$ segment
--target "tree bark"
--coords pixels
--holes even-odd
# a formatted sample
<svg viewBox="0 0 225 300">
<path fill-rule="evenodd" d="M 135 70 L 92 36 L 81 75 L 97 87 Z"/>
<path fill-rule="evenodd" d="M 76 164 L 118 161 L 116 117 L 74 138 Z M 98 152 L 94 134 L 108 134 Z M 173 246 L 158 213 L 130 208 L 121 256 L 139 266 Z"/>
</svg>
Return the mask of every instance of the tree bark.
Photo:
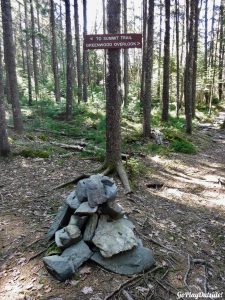
<svg viewBox="0 0 225 300">
<path fill-rule="evenodd" d="M 88 52 L 83 47 L 83 101 L 86 102 L 88 101 L 87 86 L 88 88 Z M 87 33 L 87 0 L 83 0 L 83 39 Z"/>
<path fill-rule="evenodd" d="M 79 23 L 79 19 L 78 4 L 77 0 L 74 0 L 74 13 L 75 31 L 76 48 L 76 52 L 77 74 L 78 90 L 77 94 L 78 98 L 78 102 L 82 101 L 82 80 L 81 63 L 81 59 L 80 42 Z"/>
<path fill-rule="evenodd" d="M 21 111 L 19 101 L 19 95 L 17 81 L 16 69 L 15 50 L 15 45 L 13 39 L 12 20 L 11 9 L 11 5 L 10 0 L 1 0 L 2 18 L 3 35 L 4 43 L 4 55 L 5 61 L 8 77 L 9 83 L 12 108 L 14 125 L 14 129 L 19 133 L 23 131 L 23 125 Z"/>
<path fill-rule="evenodd" d="M 153 57 L 153 48 L 154 40 L 153 42 L 154 31 L 153 26 L 154 28 L 154 0 L 149 0 L 149 10 L 148 14 L 147 31 L 148 32 L 147 37 L 146 61 L 145 82 L 144 94 L 143 101 L 143 136 L 146 138 L 150 138 L 151 134 L 151 124 L 150 126 L 151 118 L 151 100 L 152 94 L 151 96 L 152 90 L 152 79 Z"/>
<path fill-rule="evenodd" d="M 179 0 L 175 0 L 175 9 L 176 31 L 176 98 L 177 108 L 176 112 L 178 118 L 179 115 L 179 111 L 181 107 L 180 100 L 180 69 L 179 52 Z"/>
<path fill-rule="evenodd" d="M 123 80 L 124 84 L 124 106 L 127 107 L 128 103 L 129 84 L 128 66 L 129 57 L 128 53 L 128 49 L 124 49 L 124 76 Z M 127 31 L 127 0 L 123 0 L 123 22 L 124 32 L 126 35 Z"/>
<path fill-rule="evenodd" d="M 163 7 L 162 0 L 160 0 L 160 17 L 159 34 L 159 43 L 158 64 L 158 74 L 157 91 L 157 96 L 159 100 L 161 97 L 161 67 L 162 51 L 162 9 Z"/>
<path fill-rule="evenodd" d="M 147 0 L 143 0 L 143 36 L 142 54 L 142 65 L 141 82 L 141 96 L 140 94 L 141 101 L 141 105 L 143 109 L 143 102 L 145 85 L 145 81 L 146 63 L 146 43 L 147 25 Z"/>
<path fill-rule="evenodd" d="M 27 71 L 28 89 L 28 104 L 31 105 L 32 105 L 32 100 L 33 102 L 32 95 L 32 89 L 31 72 L 31 61 L 30 54 L 29 41 L 28 26 L 28 22 L 27 5 L 27 0 L 24 0 L 24 4 L 25 18 L 24 22 L 25 22 L 26 40 L 26 57 Z"/>
<path fill-rule="evenodd" d="M 8 139 L 7 129 L 6 122 L 5 114 L 4 101 L 4 93 L 3 76 L 3 72 L 2 55 L 2 51 L 1 42 L 0 45 L 0 155 L 5 156 L 7 156 L 10 152 L 10 147 Z"/>
<path fill-rule="evenodd" d="M 204 52 L 204 66 L 205 72 L 207 72 L 208 64 L 208 0 L 205 0 L 205 42 L 204 49 L 205 47 Z"/>
<path fill-rule="evenodd" d="M 71 25 L 70 6 L 70 0 L 65 0 L 66 18 L 66 35 L 67 55 L 67 80 L 66 99 L 66 117 L 67 121 L 72 119 L 73 104 L 73 81 L 74 83 L 73 76 L 73 56 L 72 37 Z"/>
<path fill-rule="evenodd" d="M 54 4 L 54 0 L 50 0 L 50 15 L 51 33 L 52 42 L 51 44 L 52 62 L 52 69 L 54 77 L 54 88 L 55 98 L 56 102 L 60 102 L 60 91 L 59 78 L 58 63 L 57 48 L 55 24 Z"/>
<path fill-rule="evenodd" d="M 165 0 L 165 18 L 166 18 L 165 23 L 165 27 L 164 48 L 164 53 L 163 74 L 163 83 L 162 102 L 162 106 L 163 104 L 162 111 L 162 121 L 168 121 L 169 113 L 169 85 L 170 65 L 170 0 Z"/>
<path fill-rule="evenodd" d="M 223 97 L 223 76 L 224 54 L 224 43 L 223 39 L 224 33 L 224 23 L 223 25 L 224 17 L 224 9 L 225 1 L 223 0 L 221 0 L 220 11 L 220 33 L 219 50 L 219 69 L 218 82 L 219 80 L 218 88 L 219 100 L 222 101 Z"/>
<path fill-rule="evenodd" d="M 35 93 L 36 99 L 38 98 L 39 94 L 39 82 L 38 65 L 38 59 L 37 52 L 36 39 L 35 24 L 34 15 L 33 0 L 30 0 L 30 4 L 31 22 L 31 30 L 32 42 L 33 60 L 33 69 L 34 75 Z"/>
</svg>

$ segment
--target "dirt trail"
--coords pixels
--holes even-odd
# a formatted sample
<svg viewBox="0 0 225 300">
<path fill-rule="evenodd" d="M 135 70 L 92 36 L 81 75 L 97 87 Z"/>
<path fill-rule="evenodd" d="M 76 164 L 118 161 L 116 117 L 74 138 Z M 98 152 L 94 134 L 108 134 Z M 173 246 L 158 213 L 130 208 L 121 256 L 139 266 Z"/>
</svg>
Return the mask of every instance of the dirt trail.
<svg viewBox="0 0 225 300">
<path fill-rule="evenodd" d="M 125 288 L 134 299 L 176 299 L 177 291 L 188 291 L 184 281 L 192 292 L 209 291 L 224 292 L 225 300 L 225 272 L 224 268 L 225 254 L 225 164 L 225 130 L 219 129 L 221 123 L 225 118 L 225 113 L 221 112 L 212 124 L 202 124 L 194 135 L 201 146 L 197 155 L 171 154 L 167 157 L 161 157 L 157 155 L 145 157 L 144 162 L 151 171 L 151 176 L 137 179 L 137 189 L 131 197 L 125 198 L 119 181 L 119 198 L 126 210 L 128 215 L 136 225 L 137 233 L 143 240 L 145 245 L 152 249 L 158 265 L 162 266 L 161 271 L 135 282 Z M 47 230 L 56 210 L 73 187 L 64 188 L 59 190 L 51 190 L 54 186 L 96 168 L 98 163 L 86 160 L 80 160 L 75 156 L 67 158 L 56 155 L 48 159 L 34 159 L 17 156 L 0 161 L 0 299 L 4 300 L 31 299 L 84 299 L 101 300 L 117 288 L 129 278 L 108 272 L 91 263 L 86 263 L 87 268 L 81 269 L 72 280 L 65 283 L 59 283 L 50 276 L 44 268 L 40 256 L 31 258 L 36 254 L 45 249 L 47 244 L 41 239 Z M 147 185 L 154 179 L 163 183 L 163 187 L 159 189 L 148 188 Z M 81 291 L 85 286 L 92 287 L 93 292 L 86 295 Z M 114 299 L 126 299 L 119 291 Z M 191 263 L 190 271 L 188 267 L 188 259 Z"/>
</svg>

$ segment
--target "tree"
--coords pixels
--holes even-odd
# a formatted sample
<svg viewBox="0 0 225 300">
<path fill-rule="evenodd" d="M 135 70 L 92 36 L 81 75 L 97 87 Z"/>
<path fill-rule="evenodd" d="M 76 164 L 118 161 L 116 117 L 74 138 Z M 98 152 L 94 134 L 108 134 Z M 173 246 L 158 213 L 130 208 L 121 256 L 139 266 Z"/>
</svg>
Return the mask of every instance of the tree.
<svg viewBox="0 0 225 300">
<path fill-rule="evenodd" d="M 6 123 L 5 115 L 4 100 L 4 94 L 3 75 L 2 54 L 2 50 L 1 43 L 0 44 L 0 155 L 5 156 L 7 156 L 10 152 L 10 147 L 9 143 L 8 138 Z"/>
<path fill-rule="evenodd" d="M 83 47 L 83 101 L 86 102 L 87 102 L 88 98 L 87 90 L 88 82 L 88 52 Z M 83 39 L 87 33 L 87 1 L 85 0 L 83 0 Z"/>
<path fill-rule="evenodd" d="M 20 106 L 19 101 L 19 95 L 17 81 L 16 67 L 15 52 L 15 45 L 13 39 L 12 20 L 11 9 L 11 5 L 10 0 L 1 0 L 2 20 L 3 33 L 4 51 L 4 56 L 8 78 L 12 108 L 14 125 L 14 129 L 19 133 L 23 132 L 23 124 Z"/>
<path fill-rule="evenodd" d="M 223 97 L 223 75 L 224 57 L 224 19 L 224 11 L 225 1 L 223 0 L 221 0 L 220 11 L 220 29 L 219 48 L 219 72 L 218 79 L 219 83 L 218 86 L 219 100 L 222 101 Z"/>
<path fill-rule="evenodd" d="M 192 106 L 193 100 L 192 102 L 193 80 L 193 70 L 194 48 L 194 40 L 193 36 L 194 30 L 195 0 L 187 0 L 186 9 L 186 15 L 187 21 L 188 27 L 187 25 L 186 42 L 187 47 L 186 60 L 185 70 L 184 85 L 184 96 L 185 106 L 186 126 L 186 132 L 189 134 L 193 133 L 192 132 Z"/>
<path fill-rule="evenodd" d="M 121 75 L 120 49 L 108 49 L 107 57 L 108 61 L 108 72 L 106 78 L 106 157 L 104 165 L 106 169 L 105 174 L 116 169 L 125 187 L 127 193 L 131 192 L 128 180 L 127 175 L 123 166 L 121 158 L 121 133 L 120 129 L 121 109 L 121 93 L 120 95 Z M 120 0 L 108 0 L 107 11 L 107 28 L 109 34 L 115 34 L 120 33 L 120 15 L 121 7 Z"/>
<path fill-rule="evenodd" d="M 33 0 L 30 0 L 30 4 L 31 22 L 31 32 L 32 42 L 33 60 L 33 68 L 34 78 L 35 92 L 36 100 L 39 94 L 39 85 L 38 62 L 37 50 L 36 41 L 36 33 L 34 15 Z"/>
<path fill-rule="evenodd" d="M 125 107 L 128 105 L 128 101 L 129 85 L 128 68 L 129 55 L 128 54 L 128 49 L 124 49 L 124 76 L 123 80 L 124 84 L 124 105 Z M 123 22 L 124 32 L 126 35 L 127 31 L 127 0 L 123 0 Z"/>
<path fill-rule="evenodd" d="M 82 99 L 82 81 L 81 62 L 81 57 L 80 46 L 80 42 L 79 23 L 79 17 L 78 8 L 78 4 L 77 0 L 74 0 L 74 13 L 75 31 L 76 50 L 76 55 L 77 73 L 78 91 L 77 90 L 78 101 L 79 103 Z"/>
<path fill-rule="evenodd" d="M 30 52 L 29 41 L 28 26 L 28 22 L 27 5 L 27 0 L 24 0 L 25 19 L 24 21 L 25 23 L 26 41 L 26 59 L 27 71 L 28 89 L 28 104 L 31 105 L 32 105 L 32 100 L 33 102 L 32 95 L 32 89 L 31 72 L 31 63 Z"/>
<path fill-rule="evenodd" d="M 146 50 L 147 46 L 146 43 L 147 25 L 147 0 L 143 0 L 142 7 L 143 5 L 143 22 L 142 20 L 143 28 L 143 38 L 142 55 L 142 63 L 141 80 L 141 96 L 140 94 L 141 102 L 142 107 L 143 105 L 144 91 L 145 85 L 145 81 L 146 63 Z"/>
<path fill-rule="evenodd" d="M 181 107 L 180 98 L 180 69 L 179 52 L 179 0 L 175 0 L 175 14 L 176 32 L 176 94 L 177 112 L 177 116 L 178 118 L 180 107 Z"/>
<path fill-rule="evenodd" d="M 168 121 L 169 113 L 169 85 L 170 65 L 170 0 L 165 0 L 165 29 L 164 46 L 164 50 L 163 71 L 163 83 L 162 102 L 162 121 Z"/>
<path fill-rule="evenodd" d="M 50 15 L 51 33 L 52 42 L 51 44 L 52 62 L 52 67 L 54 78 L 54 89 L 56 102 L 60 102 L 60 91 L 59 78 L 58 65 L 57 48 L 56 37 L 55 28 L 55 24 L 54 5 L 54 1 L 52 0 L 50 0 Z"/>
<path fill-rule="evenodd" d="M 154 28 L 153 30 L 154 24 L 154 0 L 149 0 L 149 10 L 148 14 L 147 31 L 147 40 L 146 53 L 145 68 L 146 68 L 144 73 L 145 75 L 145 84 L 143 96 L 143 134 L 145 138 L 150 138 L 151 134 L 151 128 L 150 124 L 151 114 L 151 95 L 152 91 L 151 89 L 152 83 L 152 79 L 153 57 L 153 46 L 154 42 L 153 40 Z"/>
<path fill-rule="evenodd" d="M 66 76 L 67 80 L 66 97 L 66 117 L 67 121 L 72 119 L 73 101 L 73 74 L 73 56 L 72 37 L 71 23 L 70 8 L 70 0 L 65 0 L 66 20 L 66 41 L 67 51 L 67 72 Z"/>
</svg>

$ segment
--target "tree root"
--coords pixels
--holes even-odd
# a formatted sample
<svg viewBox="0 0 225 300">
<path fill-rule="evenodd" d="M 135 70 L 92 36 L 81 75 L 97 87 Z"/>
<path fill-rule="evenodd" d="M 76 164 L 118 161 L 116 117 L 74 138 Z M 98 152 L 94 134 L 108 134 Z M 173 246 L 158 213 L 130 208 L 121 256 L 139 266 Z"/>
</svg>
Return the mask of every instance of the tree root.
<svg viewBox="0 0 225 300">
<path fill-rule="evenodd" d="M 132 192 L 129 182 L 127 174 L 125 169 L 122 163 L 123 162 L 119 162 L 116 167 L 116 170 L 118 174 L 125 189 L 125 193 L 126 195 L 131 193 Z"/>
</svg>

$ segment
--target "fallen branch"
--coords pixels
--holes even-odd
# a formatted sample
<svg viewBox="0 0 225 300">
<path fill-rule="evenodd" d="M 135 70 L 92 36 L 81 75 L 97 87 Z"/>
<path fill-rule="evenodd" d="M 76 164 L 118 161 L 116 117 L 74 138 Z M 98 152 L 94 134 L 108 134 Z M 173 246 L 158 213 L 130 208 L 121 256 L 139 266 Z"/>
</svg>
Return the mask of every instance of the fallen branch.
<svg viewBox="0 0 225 300">
<path fill-rule="evenodd" d="M 78 151 L 83 151 L 84 149 L 87 145 L 87 143 L 83 142 L 79 142 L 75 144 L 71 145 L 70 144 L 66 144 L 55 142 L 50 142 L 50 144 L 57 146 L 64 149 Z"/>
<path fill-rule="evenodd" d="M 126 290 L 122 290 L 122 293 L 124 297 L 128 300 L 134 300 Z"/>
<path fill-rule="evenodd" d="M 188 262 L 188 265 L 187 270 L 184 277 L 183 281 L 185 286 L 186 286 L 188 290 L 190 290 L 189 287 L 188 283 L 187 282 L 188 277 L 191 267 L 191 257 L 188 253 L 188 260 L 187 258 Z"/>
<path fill-rule="evenodd" d="M 125 193 L 126 195 L 131 193 L 132 192 L 129 182 L 127 174 L 123 165 L 122 162 L 119 162 L 117 165 L 116 170 L 121 180 L 122 184 L 123 184 L 125 189 Z"/>
<path fill-rule="evenodd" d="M 140 274 L 135 276 L 130 279 L 129 279 L 125 282 L 119 285 L 119 287 L 114 291 L 110 294 L 103 299 L 106 300 L 110 299 L 122 289 L 131 283 L 137 280 L 137 281 L 142 279 L 143 275 L 147 275 L 151 274 L 155 272 L 159 269 L 164 268 L 161 266 L 156 266 L 156 267 L 149 271 L 143 274 Z"/>
<path fill-rule="evenodd" d="M 84 174 L 80 175 L 77 177 L 71 180 L 56 186 L 53 188 L 51 189 L 54 190 L 59 189 L 67 186 L 71 184 L 75 184 L 79 182 L 79 180 L 84 179 L 89 177 L 91 176 L 87 174 Z"/>
</svg>

